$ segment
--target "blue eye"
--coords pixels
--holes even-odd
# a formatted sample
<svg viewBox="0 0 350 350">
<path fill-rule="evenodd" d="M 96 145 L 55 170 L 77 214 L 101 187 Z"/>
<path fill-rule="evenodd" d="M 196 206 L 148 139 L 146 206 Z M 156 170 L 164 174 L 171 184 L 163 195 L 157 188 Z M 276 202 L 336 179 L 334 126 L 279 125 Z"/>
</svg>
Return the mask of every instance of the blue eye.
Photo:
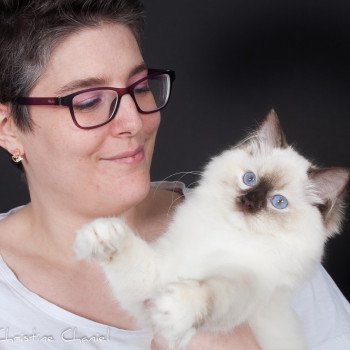
<svg viewBox="0 0 350 350">
<path fill-rule="evenodd" d="M 281 195 L 276 195 L 272 197 L 271 202 L 274 207 L 278 209 L 284 209 L 288 206 L 288 202 L 287 198 Z"/>
<path fill-rule="evenodd" d="M 243 175 L 243 181 L 245 185 L 250 186 L 254 186 L 256 184 L 257 180 L 256 181 L 256 176 L 253 172 L 249 171 Z"/>
</svg>

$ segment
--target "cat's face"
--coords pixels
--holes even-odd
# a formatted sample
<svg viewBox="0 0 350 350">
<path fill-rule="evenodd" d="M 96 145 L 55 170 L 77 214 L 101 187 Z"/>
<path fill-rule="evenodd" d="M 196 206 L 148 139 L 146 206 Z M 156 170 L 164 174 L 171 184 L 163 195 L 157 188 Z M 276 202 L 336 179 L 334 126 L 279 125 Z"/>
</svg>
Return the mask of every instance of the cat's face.
<svg viewBox="0 0 350 350">
<path fill-rule="evenodd" d="M 250 147 L 243 146 L 227 151 L 214 161 L 216 169 L 210 174 L 220 179 L 218 193 L 221 193 L 221 198 L 225 198 L 224 205 L 234 216 L 235 224 L 239 223 L 251 231 L 260 232 L 275 232 L 279 225 L 285 229 L 307 212 L 311 212 L 318 217 L 317 209 L 312 205 L 313 199 L 307 189 L 309 185 L 307 174 L 310 163 L 290 148 L 282 149 L 259 150 L 257 147 L 253 152 Z"/>
<path fill-rule="evenodd" d="M 338 229 L 340 218 L 338 209 L 332 213 L 330 211 L 343 191 L 349 178 L 349 172 L 344 169 L 338 170 L 331 170 L 332 173 L 326 181 L 320 181 L 313 176 L 313 168 L 310 162 L 295 151 L 292 147 L 288 146 L 276 115 L 272 111 L 255 134 L 238 146 L 227 151 L 212 160 L 209 164 L 204 174 L 204 181 L 212 191 L 218 204 L 229 217 L 244 230 L 244 229 L 258 233 L 279 234 L 279 232 L 295 232 L 310 225 L 319 230 L 325 229 L 326 234 L 331 234 Z M 333 189 L 325 196 L 323 186 Z M 324 205 L 329 205 L 329 209 L 322 213 L 320 209 Z M 334 181 L 333 178 L 341 178 Z"/>
</svg>

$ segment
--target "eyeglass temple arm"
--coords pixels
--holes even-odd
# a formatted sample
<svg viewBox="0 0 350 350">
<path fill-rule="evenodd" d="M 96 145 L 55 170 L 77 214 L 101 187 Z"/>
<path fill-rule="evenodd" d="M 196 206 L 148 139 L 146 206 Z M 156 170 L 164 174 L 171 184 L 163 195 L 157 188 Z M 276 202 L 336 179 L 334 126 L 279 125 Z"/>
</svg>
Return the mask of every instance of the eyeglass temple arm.
<svg viewBox="0 0 350 350">
<path fill-rule="evenodd" d="M 21 105 L 61 105 L 62 103 L 62 99 L 59 97 L 43 97 L 45 98 L 39 97 L 18 97 L 15 102 Z"/>
</svg>

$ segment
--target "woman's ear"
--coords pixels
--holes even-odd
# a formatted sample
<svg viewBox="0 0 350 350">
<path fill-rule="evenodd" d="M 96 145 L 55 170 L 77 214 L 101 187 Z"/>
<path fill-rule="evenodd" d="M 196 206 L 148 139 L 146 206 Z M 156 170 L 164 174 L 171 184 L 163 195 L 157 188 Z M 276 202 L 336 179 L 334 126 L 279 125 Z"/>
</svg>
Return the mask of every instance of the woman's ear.
<svg viewBox="0 0 350 350">
<path fill-rule="evenodd" d="M 19 136 L 20 132 L 18 128 L 15 124 L 13 119 L 11 115 L 10 106 L 6 104 L 0 104 L 0 146 L 6 150 L 10 153 L 13 154 L 15 150 L 21 154 L 24 154 L 24 150 Z"/>
</svg>

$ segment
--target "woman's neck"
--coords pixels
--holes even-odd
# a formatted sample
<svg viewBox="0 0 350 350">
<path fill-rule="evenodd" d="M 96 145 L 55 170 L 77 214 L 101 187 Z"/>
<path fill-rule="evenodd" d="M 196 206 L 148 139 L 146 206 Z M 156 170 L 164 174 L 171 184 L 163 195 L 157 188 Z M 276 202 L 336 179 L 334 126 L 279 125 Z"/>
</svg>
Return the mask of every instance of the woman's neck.
<svg viewBox="0 0 350 350">
<path fill-rule="evenodd" d="M 6 221 L 10 221 L 7 227 L 6 231 L 11 230 L 11 238 L 12 246 L 16 249 L 23 249 L 23 254 L 28 254 L 39 256 L 47 261 L 64 263 L 68 265 L 76 263 L 75 255 L 72 249 L 75 238 L 75 234 L 78 229 L 92 220 L 92 218 L 79 215 L 67 209 L 57 208 L 54 204 L 48 205 L 42 205 L 37 201 L 33 201 L 17 212 L 9 217 Z M 174 203 L 179 203 L 179 195 L 169 191 L 157 190 L 159 191 L 151 190 L 146 199 L 136 206 L 120 214 L 131 228 L 137 232 L 141 237 L 148 241 L 154 240 L 166 230 L 175 207 Z"/>
<path fill-rule="evenodd" d="M 75 239 L 76 231 L 84 225 L 90 222 L 91 218 L 75 214 L 67 210 L 62 210 L 52 205 L 48 206 L 43 206 L 32 201 L 22 209 L 15 213 L 13 219 L 16 223 L 14 242 L 22 242 L 24 248 L 28 254 L 38 255 L 45 260 L 55 262 L 65 262 L 67 265 L 76 263 L 76 259 L 72 247 Z M 131 218 L 137 218 L 136 207 L 129 210 Z"/>
</svg>

